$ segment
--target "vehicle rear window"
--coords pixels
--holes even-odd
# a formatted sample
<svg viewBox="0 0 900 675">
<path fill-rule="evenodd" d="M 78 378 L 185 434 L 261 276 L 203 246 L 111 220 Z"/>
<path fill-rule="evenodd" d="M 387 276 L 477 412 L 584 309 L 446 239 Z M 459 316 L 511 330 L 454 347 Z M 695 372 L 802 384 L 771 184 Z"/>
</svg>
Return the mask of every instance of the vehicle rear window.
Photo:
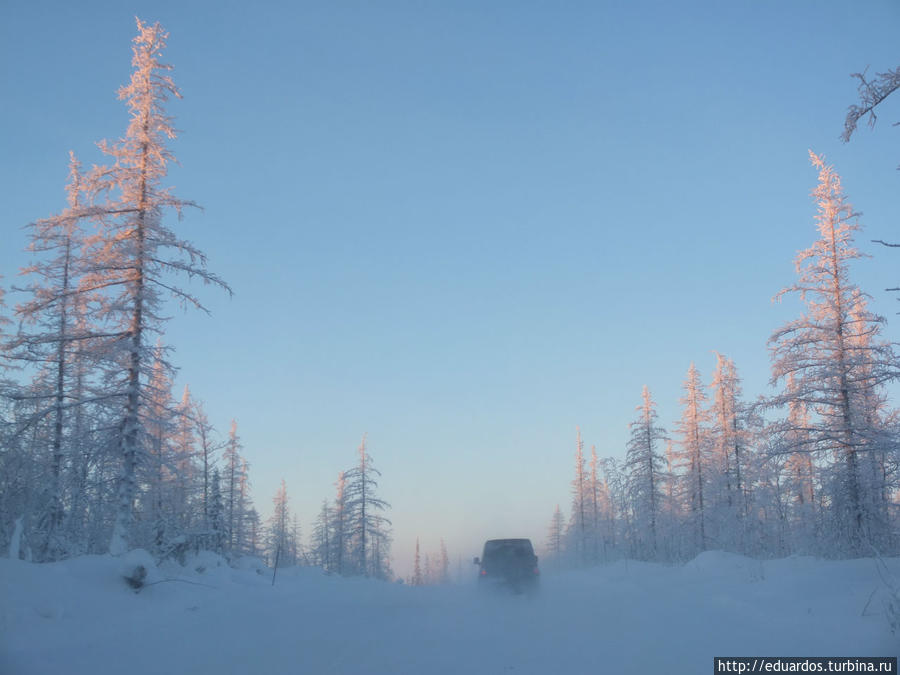
<svg viewBox="0 0 900 675">
<path fill-rule="evenodd" d="M 533 556 L 533 549 L 531 541 L 527 539 L 511 539 L 509 540 L 490 540 L 485 543 L 484 552 L 484 557 L 490 557 L 498 554 L 507 553 L 528 554 Z"/>
</svg>

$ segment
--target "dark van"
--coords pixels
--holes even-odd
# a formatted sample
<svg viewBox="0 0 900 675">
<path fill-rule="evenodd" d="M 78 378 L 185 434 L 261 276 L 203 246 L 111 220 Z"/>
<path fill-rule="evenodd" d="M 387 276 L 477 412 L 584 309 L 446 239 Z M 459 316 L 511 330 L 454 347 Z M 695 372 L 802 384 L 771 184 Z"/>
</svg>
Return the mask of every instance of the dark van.
<svg viewBox="0 0 900 675">
<path fill-rule="evenodd" d="M 538 558 L 529 539 L 494 539 L 485 542 L 482 557 L 473 559 L 473 563 L 479 566 L 478 583 L 481 588 L 497 586 L 505 586 L 517 593 L 537 590 L 539 578 Z"/>
</svg>

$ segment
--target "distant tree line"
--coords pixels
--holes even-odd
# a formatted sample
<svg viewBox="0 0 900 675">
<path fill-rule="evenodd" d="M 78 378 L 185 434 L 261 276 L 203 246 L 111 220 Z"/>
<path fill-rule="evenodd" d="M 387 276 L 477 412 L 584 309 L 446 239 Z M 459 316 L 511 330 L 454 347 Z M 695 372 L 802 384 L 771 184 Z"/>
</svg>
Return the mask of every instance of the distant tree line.
<svg viewBox="0 0 900 675">
<path fill-rule="evenodd" d="M 546 544 L 547 553 L 560 564 L 592 564 L 622 557 L 670 561 L 686 560 L 707 549 L 721 549 L 756 556 L 781 556 L 798 553 L 838 558 L 900 553 L 900 421 L 897 410 L 889 406 L 885 385 L 900 378 L 900 366 L 893 346 L 881 336 L 885 320 L 868 310 L 866 295 L 851 281 L 849 263 L 861 256 L 852 243 L 859 226 L 857 217 L 843 192 L 838 174 L 819 157 L 810 153 L 819 178 L 816 190 L 818 240 L 796 257 L 797 282 L 776 295 L 797 294 L 806 312 L 777 330 L 769 339 L 774 394 L 751 403 L 743 400 L 741 382 L 734 362 L 719 353 L 710 386 L 705 387 L 698 369 L 691 363 L 684 385 L 682 415 L 672 436 L 659 424 L 654 402 L 646 386 L 630 429 L 624 461 L 598 458 L 595 447 L 586 460 L 580 430 L 576 432 L 575 463 L 570 516 L 566 522 L 558 506 L 553 514 Z"/>
<path fill-rule="evenodd" d="M 404 581 L 409 585 L 414 586 L 437 585 L 447 584 L 451 582 L 449 557 L 444 540 L 441 537 L 439 550 L 434 554 L 425 553 L 424 560 L 420 552 L 420 542 L 417 536 L 412 572 Z"/>
<path fill-rule="evenodd" d="M 378 483 L 381 473 L 375 467 L 367 448 L 367 440 L 364 436 L 358 449 L 358 461 L 354 467 L 340 472 L 335 484 L 336 492 L 333 502 L 323 501 L 321 510 L 315 521 L 310 546 L 310 562 L 332 573 L 348 576 L 358 575 L 386 580 L 394 578 L 390 562 L 391 521 L 383 514 L 391 508 L 389 504 L 377 496 Z"/>
</svg>

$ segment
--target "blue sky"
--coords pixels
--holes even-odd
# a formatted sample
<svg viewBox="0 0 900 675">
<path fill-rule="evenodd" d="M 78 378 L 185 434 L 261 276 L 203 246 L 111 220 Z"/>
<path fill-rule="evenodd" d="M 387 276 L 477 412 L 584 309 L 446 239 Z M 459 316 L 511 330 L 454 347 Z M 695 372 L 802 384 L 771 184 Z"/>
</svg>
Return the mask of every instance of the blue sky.
<svg viewBox="0 0 900 675">
<path fill-rule="evenodd" d="M 812 1 L 657 2 L 335 3 L 124 2 L 7 2 L 0 5 L 0 182 L 0 271 L 7 283 L 26 261 L 24 224 L 62 208 L 69 148 L 87 163 L 103 161 L 93 142 L 122 135 L 128 118 L 114 91 L 128 79 L 134 16 L 161 22 L 172 34 L 166 55 L 185 98 L 168 107 L 183 134 L 171 145 L 181 164 L 169 174 L 177 195 L 205 206 L 178 225 L 178 231 L 208 253 L 211 267 L 234 287 L 235 297 L 203 291 L 213 316 L 173 312 L 166 340 L 176 347 L 180 384 L 189 383 L 223 433 L 235 416 L 252 466 L 255 501 L 265 512 L 282 476 L 306 529 L 366 431 L 394 513 L 396 568 L 406 570 L 417 534 L 429 551 L 445 536 L 452 556 L 470 557 L 486 535 L 543 537 L 556 502 L 567 508 L 576 424 L 602 455 L 621 456 L 642 384 L 650 385 L 665 425 L 674 428 L 682 380 L 692 360 L 708 382 L 716 349 L 735 359 L 750 399 L 766 392 L 769 369 L 766 340 L 776 326 L 800 312 L 795 302 L 773 305 L 770 297 L 794 280 L 792 256 L 814 240 L 810 147 L 835 165 L 866 229 L 859 245 L 875 257 L 858 264 L 855 277 L 890 321 L 887 338 L 899 339 L 896 298 L 880 290 L 900 282 L 899 255 L 868 243 L 868 238 L 898 239 L 899 101 L 888 101 L 874 132 L 862 127 L 849 145 L 839 142 L 845 108 L 856 99 L 851 72 L 896 67 L 900 4 L 886 0 L 857 3 Z"/>
</svg>

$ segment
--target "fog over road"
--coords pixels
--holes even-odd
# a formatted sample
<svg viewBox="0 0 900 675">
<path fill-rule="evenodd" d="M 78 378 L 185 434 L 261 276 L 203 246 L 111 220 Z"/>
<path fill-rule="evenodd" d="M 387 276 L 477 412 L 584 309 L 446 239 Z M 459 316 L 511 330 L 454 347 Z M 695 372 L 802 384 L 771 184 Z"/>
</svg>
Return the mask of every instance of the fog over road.
<svg viewBox="0 0 900 675">
<path fill-rule="evenodd" d="M 138 594 L 127 589 L 118 575 L 122 562 L 103 555 L 44 565 L 0 559 L 0 672 L 21 675 L 63 673 L 72 675 L 209 673 L 214 675 L 260 673 L 709 673 L 714 656 L 896 656 L 900 639 L 892 635 L 883 609 L 888 596 L 873 560 L 827 561 L 799 558 L 762 562 L 711 551 L 682 566 L 621 561 L 601 568 L 556 574 L 545 569 L 537 596 L 479 592 L 474 583 L 417 588 L 362 579 L 342 579 L 308 568 L 280 570 L 273 588 L 269 570 L 217 568 L 211 556 L 203 572 L 173 566 L 151 571 L 150 580 L 181 579 L 147 586 Z M 900 579 L 900 559 L 886 561 L 889 573 Z"/>
</svg>

